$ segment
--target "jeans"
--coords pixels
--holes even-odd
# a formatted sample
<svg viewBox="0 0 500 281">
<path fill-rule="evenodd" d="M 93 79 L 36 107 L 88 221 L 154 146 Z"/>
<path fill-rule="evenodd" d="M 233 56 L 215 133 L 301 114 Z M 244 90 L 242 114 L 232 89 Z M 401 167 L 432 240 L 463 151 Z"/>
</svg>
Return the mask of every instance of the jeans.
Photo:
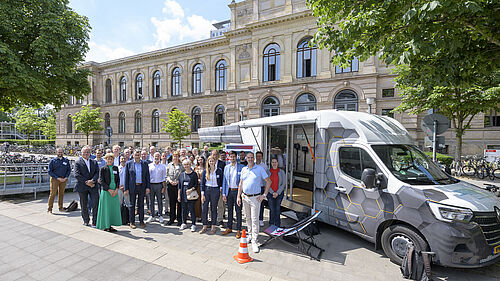
<svg viewBox="0 0 500 281">
<path fill-rule="evenodd" d="M 162 195 L 161 190 L 162 192 L 163 184 L 161 183 L 151 183 L 150 186 L 151 186 L 150 193 L 150 201 L 149 199 L 150 206 L 151 216 L 155 216 L 156 215 L 155 210 L 155 197 L 158 203 L 158 212 L 159 216 L 162 216 L 163 208 L 163 204 Z"/>
<path fill-rule="evenodd" d="M 238 192 L 238 190 L 229 190 L 228 196 L 227 196 L 228 218 L 227 227 L 228 229 L 232 229 L 233 223 L 233 212 L 235 208 L 236 210 L 236 226 L 235 230 L 241 230 L 242 220 L 242 211 L 241 207 L 236 204 Z"/>
<path fill-rule="evenodd" d="M 196 225 L 196 219 L 195 206 L 196 200 L 187 200 L 187 203 L 186 201 L 182 202 L 182 223 L 187 224 L 187 220 L 188 212 L 189 212 L 191 217 L 192 225 Z"/>
<path fill-rule="evenodd" d="M 208 223 L 208 213 L 209 205 L 210 203 L 211 217 L 211 223 L 210 225 L 216 225 L 217 223 L 217 208 L 218 202 L 220 195 L 220 188 L 216 187 L 217 188 L 211 187 L 207 187 L 205 193 L 205 199 L 206 199 L 202 206 L 202 221 L 203 225 L 209 225 Z"/>
<path fill-rule="evenodd" d="M 272 225 L 276 225 L 274 226 L 280 227 L 280 206 L 284 196 L 283 192 L 275 198 L 274 199 L 271 192 L 269 192 L 267 196 L 270 212 L 269 224 Z"/>
</svg>

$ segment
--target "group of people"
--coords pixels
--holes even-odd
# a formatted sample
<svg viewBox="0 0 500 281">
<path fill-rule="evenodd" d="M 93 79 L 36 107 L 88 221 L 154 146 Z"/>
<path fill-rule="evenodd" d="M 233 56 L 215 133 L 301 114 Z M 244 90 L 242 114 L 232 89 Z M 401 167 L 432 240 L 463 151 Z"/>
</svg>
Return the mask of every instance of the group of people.
<svg viewBox="0 0 500 281">
<path fill-rule="evenodd" d="M 141 228 L 156 220 L 167 225 L 177 224 L 181 230 L 188 228 L 188 215 L 191 222 L 191 231 L 196 232 L 197 218 L 201 217 L 202 227 L 200 233 L 216 234 L 218 225 L 223 226 L 223 219 L 227 208 L 227 223 L 222 235 L 228 235 L 236 231 L 236 238 L 241 238 L 242 222 L 242 210 L 244 210 L 248 232 L 248 239 L 252 244 L 253 252 L 259 252 L 257 241 L 260 227 L 264 226 L 263 216 L 264 208 L 262 201 L 267 198 L 270 212 L 269 225 L 280 226 L 280 207 L 284 192 L 286 179 L 284 171 L 279 168 L 279 159 L 272 157 L 270 169 L 263 161 L 263 153 L 224 151 L 210 150 L 206 145 L 200 153 L 197 149 L 188 150 L 184 148 L 174 151 L 168 146 L 162 154 L 153 146 L 138 151 L 131 147 L 122 152 L 118 145 L 104 152 L 101 148 L 95 151 L 95 156 L 91 154 L 91 148 L 86 146 L 81 149 L 81 157 L 75 162 L 74 175 L 77 181 L 74 189 L 80 195 L 81 213 L 85 225 L 111 232 L 117 231 L 113 227 L 128 223 L 132 229 L 136 229 L 136 215 Z M 49 162 L 49 174 L 51 178 L 48 212 L 52 212 L 52 208 L 56 193 L 59 192 L 59 210 L 64 211 L 62 205 L 65 186 L 71 171 L 69 160 L 63 156 L 63 150 L 58 148 L 56 157 Z M 163 210 L 163 197 L 168 204 Z M 123 216 L 123 210 L 128 211 L 128 218 Z M 168 215 L 168 221 L 163 219 L 163 215 Z M 150 216 L 145 221 L 145 212 Z M 90 223 L 90 213 L 93 219 Z"/>
</svg>

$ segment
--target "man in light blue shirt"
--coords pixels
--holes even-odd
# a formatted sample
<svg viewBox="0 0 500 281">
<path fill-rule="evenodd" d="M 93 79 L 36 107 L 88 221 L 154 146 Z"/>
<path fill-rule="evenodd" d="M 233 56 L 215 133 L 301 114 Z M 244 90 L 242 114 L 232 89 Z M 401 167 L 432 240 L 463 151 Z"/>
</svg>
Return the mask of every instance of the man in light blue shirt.
<svg viewBox="0 0 500 281">
<path fill-rule="evenodd" d="M 252 244 L 252 248 L 255 253 L 259 252 L 259 247 L 257 244 L 257 239 L 259 231 L 259 220 L 258 220 L 261 203 L 268 194 L 271 184 L 270 178 L 265 169 L 258 165 L 255 165 L 254 160 L 254 153 L 249 151 L 246 155 L 247 166 L 242 169 L 241 174 L 237 200 L 237 204 L 241 207 L 242 200 L 245 213 L 246 221 L 248 229 L 248 239 Z M 266 183 L 264 194 L 261 194 L 261 185 L 263 179 Z"/>
</svg>

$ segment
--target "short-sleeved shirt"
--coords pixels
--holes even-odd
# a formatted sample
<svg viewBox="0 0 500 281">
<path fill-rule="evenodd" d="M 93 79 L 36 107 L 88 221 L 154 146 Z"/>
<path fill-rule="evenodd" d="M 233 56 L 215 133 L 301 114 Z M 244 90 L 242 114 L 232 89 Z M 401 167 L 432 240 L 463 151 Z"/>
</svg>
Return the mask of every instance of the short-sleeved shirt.
<svg viewBox="0 0 500 281">
<path fill-rule="evenodd" d="M 268 176 L 267 172 L 262 167 L 258 165 L 254 165 L 251 170 L 248 166 L 243 167 L 241 173 L 242 189 L 243 193 L 248 194 L 261 194 L 261 184 Z"/>
</svg>

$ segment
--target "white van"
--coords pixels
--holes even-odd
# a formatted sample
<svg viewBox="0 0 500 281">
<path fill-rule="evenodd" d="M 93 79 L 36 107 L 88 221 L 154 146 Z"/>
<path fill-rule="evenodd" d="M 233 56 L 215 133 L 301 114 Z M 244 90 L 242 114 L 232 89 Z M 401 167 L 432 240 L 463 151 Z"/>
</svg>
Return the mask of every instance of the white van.
<svg viewBox="0 0 500 281">
<path fill-rule="evenodd" d="M 396 263 L 401 263 L 407 244 L 411 243 L 418 249 L 425 249 L 436 253 L 433 262 L 445 266 L 465 268 L 486 266 L 500 260 L 500 201 L 493 194 L 473 185 L 454 178 L 446 174 L 429 158 L 417 148 L 405 128 L 392 118 L 358 112 L 326 110 L 304 112 L 242 121 L 227 126 L 199 129 L 201 141 L 215 141 L 233 143 L 256 144 L 264 153 L 267 162 L 274 156 L 282 160 L 281 167 L 287 173 L 287 184 L 283 206 L 296 211 L 322 210 L 320 220 L 352 232 L 382 248 L 387 256 Z"/>
</svg>

